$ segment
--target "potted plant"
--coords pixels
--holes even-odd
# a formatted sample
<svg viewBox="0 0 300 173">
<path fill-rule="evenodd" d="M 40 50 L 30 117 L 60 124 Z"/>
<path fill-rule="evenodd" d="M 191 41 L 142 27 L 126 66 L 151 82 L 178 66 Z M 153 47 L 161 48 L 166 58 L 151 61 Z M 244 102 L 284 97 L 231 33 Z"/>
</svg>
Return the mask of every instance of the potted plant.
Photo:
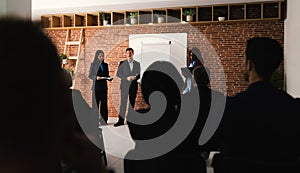
<svg viewBox="0 0 300 173">
<path fill-rule="evenodd" d="M 184 15 L 182 16 L 186 16 L 186 21 L 189 22 L 193 21 L 193 15 L 195 15 L 196 14 L 195 9 L 189 8 L 191 9 L 188 9 L 184 10 L 182 14 Z"/>
<path fill-rule="evenodd" d="M 137 19 L 138 13 L 136 12 L 131 12 L 129 13 L 129 17 L 131 20 L 131 24 L 137 24 Z"/>
<path fill-rule="evenodd" d="M 217 19 L 220 21 L 224 21 L 226 17 L 226 13 L 228 11 L 225 9 L 214 9 L 214 15 L 219 18 Z"/>
<path fill-rule="evenodd" d="M 70 69 L 67 69 L 70 73 L 72 77 L 73 80 L 74 75 L 74 71 L 71 67 Z"/>
<path fill-rule="evenodd" d="M 69 63 L 67 61 L 67 55 L 63 53 L 60 55 L 61 60 L 62 58 L 62 63 L 65 64 Z"/>
<path fill-rule="evenodd" d="M 99 15 L 103 22 L 103 26 L 106 26 L 108 23 L 109 18 L 110 20 L 110 16 L 102 11 L 101 12 L 100 10 Z"/>
<path fill-rule="evenodd" d="M 163 23 L 164 21 L 164 14 L 162 13 L 156 13 L 155 15 L 157 18 L 157 22 L 159 23 Z"/>
</svg>

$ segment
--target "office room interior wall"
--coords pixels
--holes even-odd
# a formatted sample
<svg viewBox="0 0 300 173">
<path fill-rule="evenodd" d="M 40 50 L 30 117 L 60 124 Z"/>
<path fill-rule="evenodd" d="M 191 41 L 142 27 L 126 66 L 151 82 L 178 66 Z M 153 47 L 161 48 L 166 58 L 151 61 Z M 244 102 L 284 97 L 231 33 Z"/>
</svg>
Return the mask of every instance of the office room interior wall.
<svg viewBox="0 0 300 173">
<path fill-rule="evenodd" d="M 286 88 L 287 92 L 294 96 L 295 97 L 300 97 L 300 76 L 299 78 L 300 72 L 300 54 L 299 50 L 300 40 L 300 24 L 298 16 L 300 15 L 299 6 L 300 8 L 300 1 L 294 0 L 288 0 L 287 3 L 287 17 L 285 21 L 285 44 L 284 48 L 285 68 L 285 74 Z"/>
</svg>

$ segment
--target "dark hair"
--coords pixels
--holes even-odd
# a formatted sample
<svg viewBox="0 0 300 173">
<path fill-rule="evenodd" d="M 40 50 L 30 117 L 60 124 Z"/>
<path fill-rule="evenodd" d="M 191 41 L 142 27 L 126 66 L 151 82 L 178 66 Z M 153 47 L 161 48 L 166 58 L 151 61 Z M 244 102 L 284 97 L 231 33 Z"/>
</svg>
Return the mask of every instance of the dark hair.
<svg viewBox="0 0 300 173">
<path fill-rule="evenodd" d="M 101 50 L 97 50 L 95 53 L 93 61 L 93 63 L 100 63 L 100 60 L 98 58 L 99 54 L 102 53 L 103 53 L 104 56 L 104 52 Z"/>
<path fill-rule="evenodd" d="M 209 73 L 209 69 L 205 67 L 201 66 L 196 67 L 193 71 L 194 79 L 197 85 L 207 86 L 210 82 Z"/>
<path fill-rule="evenodd" d="M 265 37 L 256 37 L 252 38 L 247 41 L 246 56 L 246 60 L 251 60 L 255 67 L 257 74 L 265 80 L 269 80 L 271 77 L 274 71 L 277 69 L 283 58 L 283 49 L 278 41 L 274 39 Z"/>
<path fill-rule="evenodd" d="M 204 63 L 200 50 L 196 47 L 194 47 L 191 49 L 191 53 L 193 53 L 193 60 L 196 60 L 196 57 L 198 59 L 200 64 L 203 65 Z"/>
<path fill-rule="evenodd" d="M 182 88 L 183 86 L 183 81 L 181 76 L 175 66 L 169 62 L 165 61 L 156 61 L 149 66 L 144 73 L 142 79 L 141 78 L 142 93 L 145 100 L 148 101 L 150 94 L 155 91 L 159 91 L 163 93 L 164 93 L 168 100 L 168 103 L 177 104 L 178 102 L 179 101 L 174 98 L 178 98 L 180 91 L 178 87 Z"/>
<path fill-rule="evenodd" d="M 1 59 L 2 63 L 1 70 L 3 86 L 2 91 L 2 99 L 5 100 L 0 118 L 0 132 L 1 140 L 9 143 L 11 147 L 19 146 L 24 149 L 33 148 L 34 145 L 39 146 L 52 142 L 53 133 L 56 128 L 59 116 L 62 120 L 66 115 L 60 115 L 60 104 L 63 105 L 63 95 L 68 92 L 67 87 L 63 79 L 63 75 L 59 57 L 55 46 L 50 39 L 42 30 L 42 29 L 30 20 L 15 18 L 0 18 L 0 30 L 1 36 L 0 45 Z M 10 40 L 18 40 L 18 42 L 13 42 Z M 21 132 L 27 135 L 20 135 Z"/>
<path fill-rule="evenodd" d="M 128 51 L 132 51 L 133 54 L 134 52 L 133 48 L 126 48 L 126 53 Z"/>
<path fill-rule="evenodd" d="M 141 140 L 154 138 L 159 136 L 163 134 L 171 128 L 176 121 L 179 115 L 181 106 L 181 101 L 180 90 L 183 86 L 183 82 L 182 78 L 180 74 L 174 65 L 169 62 L 163 61 L 156 61 L 149 66 L 143 74 L 141 81 L 142 95 L 145 100 L 149 105 L 149 98 L 151 94 L 158 91 L 163 94 L 166 99 L 166 107 L 164 112 L 162 116 L 156 121 L 150 124 L 146 124 L 146 125 L 131 123 L 131 121 L 127 121 L 131 136 L 135 140 Z M 149 114 L 149 116 L 155 116 L 155 108 L 150 108 L 146 110 L 136 110 L 139 112 L 144 114 L 152 111 L 152 114 Z M 133 116 L 127 116 L 130 118 Z"/>
</svg>

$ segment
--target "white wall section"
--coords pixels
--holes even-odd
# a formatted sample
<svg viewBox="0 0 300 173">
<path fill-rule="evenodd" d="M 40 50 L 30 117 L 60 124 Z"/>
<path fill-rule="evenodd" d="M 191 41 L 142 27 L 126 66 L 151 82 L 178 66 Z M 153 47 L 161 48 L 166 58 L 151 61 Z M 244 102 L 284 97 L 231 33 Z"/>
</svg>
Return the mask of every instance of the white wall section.
<svg viewBox="0 0 300 173">
<path fill-rule="evenodd" d="M 200 0 L 141 0 L 84 0 L 86 1 L 80 0 L 32 0 L 32 9 L 33 19 L 39 19 L 40 16 L 46 14 L 72 13 L 98 12 L 99 11 L 104 10 L 102 11 L 133 10 L 154 8 L 180 7 L 187 6 L 197 6 L 204 5 L 236 3 L 251 2 L 262 2 L 267 0 Z M 277 1 L 275 0 L 269 0 L 272 1 Z"/>
<path fill-rule="evenodd" d="M 32 14 L 31 13 L 31 0 L 0 0 L 0 16 L 17 16 L 19 17 L 31 19 Z"/>
<path fill-rule="evenodd" d="M 285 21 L 285 34 L 284 57 L 285 73 L 286 85 L 286 91 L 295 97 L 299 97 L 300 99 L 300 50 L 300 24 L 298 15 L 300 15 L 300 11 L 299 9 L 300 5 L 300 1 L 298 0 L 288 0 L 287 3 L 287 18 Z"/>
</svg>

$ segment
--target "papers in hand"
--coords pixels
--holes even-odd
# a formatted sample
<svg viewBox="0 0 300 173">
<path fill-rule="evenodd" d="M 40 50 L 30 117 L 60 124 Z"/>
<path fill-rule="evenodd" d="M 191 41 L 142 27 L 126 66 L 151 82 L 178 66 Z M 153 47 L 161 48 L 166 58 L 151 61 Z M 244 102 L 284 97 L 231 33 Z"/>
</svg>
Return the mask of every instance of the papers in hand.
<svg viewBox="0 0 300 173">
<path fill-rule="evenodd" d="M 109 80 L 110 81 L 114 79 L 111 77 L 100 77 L 100 79 Z"/>
</svg>

